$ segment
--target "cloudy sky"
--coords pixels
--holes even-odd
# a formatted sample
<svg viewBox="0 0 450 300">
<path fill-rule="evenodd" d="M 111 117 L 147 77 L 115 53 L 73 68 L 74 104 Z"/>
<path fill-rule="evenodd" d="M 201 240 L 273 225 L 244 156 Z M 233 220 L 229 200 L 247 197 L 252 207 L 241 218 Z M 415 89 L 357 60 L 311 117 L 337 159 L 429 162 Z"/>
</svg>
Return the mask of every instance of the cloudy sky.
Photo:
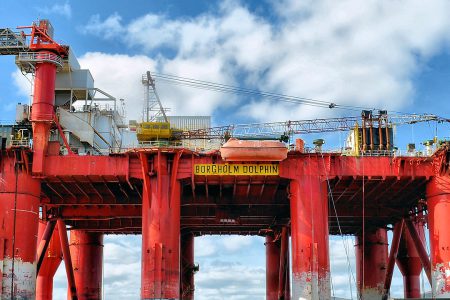
<svg viewBox="0 0 450 300">
<path fill-rule="evenodd" d="M 70 45 L 84 68 L 89 68 L 94 76 L 96 86 L 119 98 L 125 98 L 129 119 L 139 119 L 143 95 L 139 77 L 147 70 L 289 95 L 319 99 L 342 104 L 385 109 L 404 112 L 425 112 L 450 116 L 448 101 L 450 89 L 450 1 L 299 1 L 293 0 L 267 1 L 195 1 L 191 0 L 131 1 L 24 1 L 2 0 L 0 4 L 0 28 L 26 25 L 39 18 L 50 18 L 55 28 L 55 39 Z M 205 237 L 197 239 L 196 260 L 202 265 L 197 277 L 196 299 L 262 299 L 264 291 L 264 247 L 261 238 L 225 237 Z M 178 87 L 158 82 L 158 89 L 165 106 L 170 107 L 173 115 L 213 115 L 215 124 L 292 120 L 335 115 L 355 115 L 354 111 L 330 110 L 296 104 L 276 103 L 256 97 L 243 97 Z M 139 292 L 139 236 L 126 239 L 115 236 L 106 238 L 105 255 L 105 292 L 108 299 L 137 299 Z M 14 119 L 14 110 L 16 102 L 27 102 L 30 91 L 29 83 L 15 68 L 13 56 L 0 56 L 0 120 Z M 341 239 L 331 241 L 332 254 L 333 282 L 336 295 L 349 297 L 348 274 Z M 60 271 L 57 280 L 58 293 L 62 293 L 64 279 Z M 394 295 L 401 295 L 398 276 L 394 282 Z"/>
</svg>

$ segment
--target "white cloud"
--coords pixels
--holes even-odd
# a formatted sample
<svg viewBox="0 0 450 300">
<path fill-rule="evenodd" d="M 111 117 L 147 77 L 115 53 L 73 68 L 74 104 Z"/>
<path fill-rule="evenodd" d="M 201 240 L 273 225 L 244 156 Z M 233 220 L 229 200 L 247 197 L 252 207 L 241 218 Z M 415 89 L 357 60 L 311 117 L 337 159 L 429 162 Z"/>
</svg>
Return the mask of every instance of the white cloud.
<svg viewBox="0 0 450 300">
<path fill-rule="evenodd" d="M 40 12 L 45 14 L 46 15 L 55 14 L 63 16 L 69 18 L 71 18 L 72 14 L 71 4 L 67 1 L 64 3 L 56 3 L 51 6 L 39 7 L 36 9 Z"/>
<path fill-rule="evenodd" d="M 146 14 L 125 24 L 116 13 L 102 20 L 96 15 L 85 28 L 85 32 L 108 38 L 105 34 L 113 34 L 129 47 L 160 53 L 155 59 L 161 63 L 159 71 L 224 83 L 238 83 L 253 88 L 286 94 L 327 100 L 341 104 L 400 110 L 411 104 L 414 97 L 413 77 L 430 57 L 443 49 L 450 39 L 450 3 L 446 1 L 423 2 L 419 1 L 400 1 L 390 2 L 369 1 L 362 4 L 357 1 L 313 1 L 307 5 L 297 1 L 287 0 L 274 4 L 277 22 L 260 16 L 238 2 L 227 1 L 214 13 L 205 13 L 194 18 L 171 19 L 164 15 Z M 294 107 L 255 99 L 232 99 L 227 104 L 235 107 L 241 114 L 259 121 L 269 121 L 321 116 L 329 114 L 327 110 L 298 105 Z M 173 88 L 167 91 L 165 101 L 188 113 L 197 112 L 206 113 L 220 109 L 228 98 L 221 95 L 203 94 L 196 90 Z M 191 101 L 196 94 L 202 101 Z M 164 49 L 171 49 L 171 55 L 167 56 Z"/>
</svg>

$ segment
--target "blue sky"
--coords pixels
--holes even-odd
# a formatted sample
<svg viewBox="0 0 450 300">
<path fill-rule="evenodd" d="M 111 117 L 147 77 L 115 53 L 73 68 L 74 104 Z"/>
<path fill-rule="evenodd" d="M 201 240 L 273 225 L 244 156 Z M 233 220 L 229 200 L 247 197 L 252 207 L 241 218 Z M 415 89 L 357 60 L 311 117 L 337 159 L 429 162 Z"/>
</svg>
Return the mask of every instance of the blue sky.
<svg viewBox="0 0 450 300">
<path fill-rule="evenodd" d="M 55 39 L 70 45 L 83 67 L 91 70 L 97 87 L 126 100 L 129 119 L 137 119 L 142 105 L 141 74 L 148 70 L 290 95 L 328 100 L 341 104 L 382 108 L 400 112 L 432 113 L 449 117 L 450 73 L 450 2 L 446 1 L 298 1 L 292 0 L 270 1 L 131 1 L 71 1 L 19 1 L 5 0 L 0 2 L 1 28 L 27 25 L 39 18 L 50 18 L 55 30 Z M 264 279 L 264 248 L 260 238 L 232 240 L 238 248 L 226 249 L 226 238 L 205 237 L 197 240 L 200 250 L 197 260 L 201 263 L 197 299 L 222 299 L 226 289 L 226 299 L 262 299 Z M 308 106 L 269 102 L 264 99 L 240 97 L 183 88 L 157 83 L 162 102 L 176 115 L 213 115 L 215 124 L 293 120 L 342 115 L 356 115 L 354 111 L 320 109 Z M 108 299 L 114 299 L 114 289 L 126 285 L 135 288 L 135 293 L 119 299 L 137 299 L 139 284 L 139 237 L 129 238 L 127 244 L 117 237 L 109 237 L 105 249 L 105 291 Z M 16 68 L 13 57 L 3 55 L 0 59 L 0 120 L 13 120 L 15 103 L 26 102 L 30 91 L 29 84 Z M 434 127 L 426 125 L 421 129 L 408 127 L 399 130 L 399 146 L 412 141 L 418 143 L 433 135 Z M 334 267 L 334 286 L 341 296 L 347 295 L 345 263 Z M 341 242 L 332 242 L 334 262 L 344 260 Z M 326 136 L 329 147 L 337 147 L 346 135 Z M 123 250 L 129 253 L 130 259 L 113 268 Z M 241 274 L 243 279 L 240 283 L 227 279 L 230 274 Z M 62 292 L 63 275 L 60 269 L 57 281 L 58 292 Z M 239 287 L 252 288 L 253 296 L 240 294 Z M 450 136 L 447 126 L 441 126 L 439 136 Z M 402 294 L 397 276 L 395 294 Z M 138 266 L 133 272 L 129 265 Z"/>
</svg>

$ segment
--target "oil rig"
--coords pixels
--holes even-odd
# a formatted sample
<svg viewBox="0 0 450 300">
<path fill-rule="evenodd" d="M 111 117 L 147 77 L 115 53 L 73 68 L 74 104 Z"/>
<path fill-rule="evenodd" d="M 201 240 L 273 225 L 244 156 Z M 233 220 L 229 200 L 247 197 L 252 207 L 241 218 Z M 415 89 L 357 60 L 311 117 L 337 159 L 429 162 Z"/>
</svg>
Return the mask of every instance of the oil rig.
<svg viewBox="0 0 450 300">
<path fill-rule="evenodd" d="M 396 264 L 404 277 L 404 298 L 421 298 L 420 273 L 424 271 L 430 283 L 433 298 L 450 298 L 450 231 L 446 229 L 450 208 L 449 142 L 432 139 L 425 143 L 426 150 L 419 153 L 411 143 L 406 153 L 401 153 L 394 144 L 394 125 L 449 121 L 433 115 L 390 115 L 385 111 L 363 111 L 361 116 L 273 123 L 212 127 L 207 118 L 170 118 L 125 124 L 121 102 L 109 94 L 95 87 L 89 70 L 81 69 L 69 46 L 58 44 L 53 38 L 53 28 L 48 20 L 40 20 L 18 32 L 8 28 L 0 29 L 0 55 L 14 55 L 21 72 L 34 74 L 33 105 L 17 105 L 16 123 L 0 125 L 0 299 L 52 299 L 53 277 L 59 265 L 64 261 L 68 284 L 68 299 L 102 299 L 103 237 L 108 234 L 142 234 L 141 299 L 194 299 L 194 275 L 198 268 L 194 261 L 194 237 L 212 234 L 260 235 L 265 237 L 266 261 L 266 299 L 331 299 L 329 235 L 351 235 L 356 237 L 356 280 L 359 299 L 389 299 L 393 271 Z M 284 142 L 291 135 L 338 131 L 350 131 L 345 151 L 329 152 L 322 150 L 323 140 L 317 139 L 310 150 L 299 137 L 289 144 L 267 138 L 277 135 Z M 148 72 L 142 80 L 150 90 L 155 86 Z M 178 126 L 187 120 L 196 126 Z M 393 230 L 393 237 L 390 242 L 386 233 Z M 425 240 L 425 231 L 429 229 L 429 241 Z"/>
</svg>

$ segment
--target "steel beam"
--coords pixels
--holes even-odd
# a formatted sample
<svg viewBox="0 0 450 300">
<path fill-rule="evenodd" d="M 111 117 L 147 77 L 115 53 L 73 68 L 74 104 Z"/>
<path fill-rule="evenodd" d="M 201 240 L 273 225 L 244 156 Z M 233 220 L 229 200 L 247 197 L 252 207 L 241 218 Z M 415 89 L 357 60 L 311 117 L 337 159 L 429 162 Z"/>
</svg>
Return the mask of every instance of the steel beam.
<svg viewBox="0 0 450 300">
<path fill-rule="evenodd" d="M 103 234 L 99 233 L 92 233 L 79 230 L 72 230 L 70 233 L 70 252 L 72 263 L 75 282 L 77 289 L 78 300 L 98 300 L 102 299 L 103 244 Z"/>
<path fill-rule="evenodd" d="M 328 199 L 327 184 L 316 176 L 301 176 L 291 181 L 290 188 L 291 222 L 292 250 L 292 270 L 293 278 L 292 295 L 294 299 L 328 299 L 331 297 L 330 284 L 330 269 L 328 251 Z"/>
<path fill-rule="evenodd" d="M 389 258 L 387 267 L 385 280 L 384 285 L 384 291 L 383 300 L 387 300 L 390 293 L 390 290 L 395 263 L 399 248 L 400 241 L 402 234 L 404 226 L 404 219 L 395 224 L 393 236 L 390 250 L 389 254 Z"/>
<path fill-rule="evenodd" d="M 357 236 L 357 243 L 355 247 L 356 253 L 356 264 L 357 286 L 359 297 L 365 300 L 377 300 L 382 299 L 388 261 L 388 242 L 386 229 L 379 228 L 376 231 L 366 232 L 362 235 Z"/>
</svg>

